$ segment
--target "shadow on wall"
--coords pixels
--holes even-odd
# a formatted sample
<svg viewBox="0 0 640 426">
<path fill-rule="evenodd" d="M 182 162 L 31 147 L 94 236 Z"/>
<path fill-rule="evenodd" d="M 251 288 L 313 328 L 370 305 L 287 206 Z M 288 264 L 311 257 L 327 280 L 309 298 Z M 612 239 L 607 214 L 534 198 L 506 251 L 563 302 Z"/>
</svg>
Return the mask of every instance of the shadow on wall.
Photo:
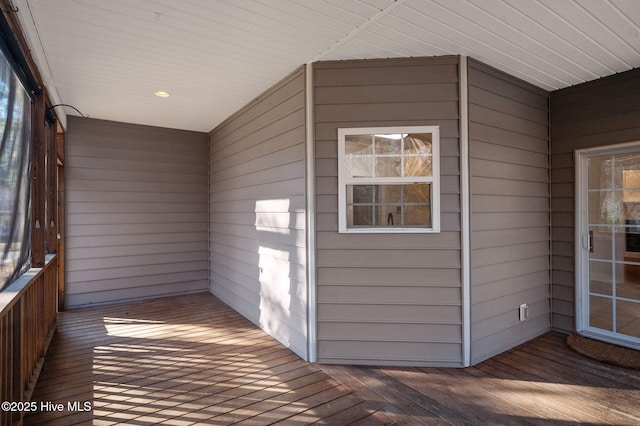
<svg viewBox="0 0 640 426">
<path fill-rule="evenodd" d="M 304 209 L 293 207 L 290 199 L 270 199 L 255 201 L 255 227 L 258 240 L 259 325 L 276 338 L 300 354 L 306 352 L 306 304 L 307 296 L 306 281 L 305 222 Z"/>
</svg>

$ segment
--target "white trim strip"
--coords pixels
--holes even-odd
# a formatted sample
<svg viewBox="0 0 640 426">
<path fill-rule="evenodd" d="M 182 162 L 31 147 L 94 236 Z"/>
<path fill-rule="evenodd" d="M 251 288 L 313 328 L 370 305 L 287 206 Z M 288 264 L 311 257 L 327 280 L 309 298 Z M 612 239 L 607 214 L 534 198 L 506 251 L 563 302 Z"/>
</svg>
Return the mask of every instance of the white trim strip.
<svg viewBox="0 0 640 426">
<path fill-rule="evenodd" d="M 317 362 L 317 351 L 316 278 L 315 218 L 316 213 L 315 202 L 315 155 L 314 132 L 313 83 L 313 63 L 307 63 L 305 67 L 305 122 L 306 144 L 305 160 L 306 164 L 306 230 L 307 284 L 307 335 L 308 347 L 307 360 L 311 362 Z"/>
<path fill-rule="evenodd" d="M 404 3 L 407 0 L 395 0 L 390 5 L 381 10 L 375 15 L 361 25 L 357 27 L 320 54 L 310 61 L 310 63 L 316 62 L 321 60 L 325 57 L 332 53 L 340 47 L 353 39 L 362 32 L 392 11 Z"/>
<path fill-rule="evenodd" d="M 462 264 L 462 285 L 463 347 L 463 367 L 470 367 L 471 359 L 471 281 L 470 276 L 471 272 L 470 261 L 470 207 L 469 158 L 468 109 L 468 65 L 466 56 L 460 56 L 459 73 L 460 101 L 459 100 L 460 112 L 460 164 L 461 194 L 461 216 L 462 226 L 461 230 Z"/>
<path fill-rule="evenodd" d="M 583 171 L 586 165 L 586 156 L 583 150 L 577 150 L 574 152 L 575 182 L 574 188 L 575 192 L 574 201 L 574 218 L 575 224 L 574 237 L 576 241 L 574 245 L 574 261 L 576 273 L 575 276 L 576 281 L 575 286 L 575 324 L 577 333 L 583 333 L 585 326 L 583 304 L 583 296 L 584 292 L 583 288 L 585 277 L 584 263 L 583 259 L 583 245 L 581 241 L 583 236 L 582 232 L 585 227 L 584 214 L 581 209 L 584 204 L 584 199 L 581 189 L 583 186 L 582 179 Z"/>
</svg>

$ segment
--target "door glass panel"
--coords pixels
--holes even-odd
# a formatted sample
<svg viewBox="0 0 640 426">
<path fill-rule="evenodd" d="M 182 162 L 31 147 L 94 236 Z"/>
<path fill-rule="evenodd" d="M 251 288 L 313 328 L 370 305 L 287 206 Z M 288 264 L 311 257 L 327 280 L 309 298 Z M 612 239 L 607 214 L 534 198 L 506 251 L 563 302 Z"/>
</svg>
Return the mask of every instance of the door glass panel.
<svg viewBox="0 0 640 426">
<path fill-rule="evenodd" d="M 590 307 L 589 318 L 590 326 L 593 327 L 605 330 L 612 331 L 613 317 L 612 299 L 608 298 L 593 296 L 593 295 L 589 297 L 590 303 Z"/>
<path fill-rule="evenodd" d="M 584 296 L 588 303 L 588 328 L 597 329 L 608 336 L 624 335 L 624 339 L 633 338 L 640 338 L 640 153 L 632 153 L 612 154 L 588 157 L 587 184 L 587 229 L 582 231 L 589 240 L 587 257 L 589 267 L 588 294 Z"/>
<path fill-rule="evenodd" d="M 613 294 L 612 275 L 612 270 L 610 262 L 602 262 L 592 261 L 590 264 L 590 286 L 589 290 L 591 294 L 611 296 Z"/>
<path fill-rule="evenodd" d="M 603 225 L 624 224 L 623 220 L 625 216 L 623 197 L 623 191 L 607 189 L 590 190 L 589 197 L 589 218 L 590 224 L 597 225 Z"/>
<path fill-rule="evenodd" d="M 624 263 L 622 264 L 617 264 L 616 267 L 617 271 L 616 276 L 616 295 L 621 298 L 640 300 L 640 264 Z"/>
<path fill-rule="evenodd" d="M 612 259 L 613 259 L 619 262 L 634 261 L 635 256 L 634 252 L 627 252 L 627 241 L 630 240 L 631 234 L 629 234 L 629 227 L 621 225 L 618 225 L 612 228 Z M 629 242 L 633 243 L 632 241 Z"/>
<path fill-rule="evenodd" d="M 624 300 L 616 300 L 616 320 L 617 332 L 623 334 L 635 337 L 640 338 L 640 315 L 638 314 L 640 311 L 640 303 L 636 302 L 631 302 Z"/>
<path fill-rule="evenodd" d="M 589 226 L 591 248 L 589 254 L 590 259 L 610 260 L 613 256 L 612 235 L 612 230 L 611 226 Z"/>
<path fill-rule="evenodd" d="M 599 190 L 603 188 L 611 188 L 611 156 L 605 156 L 601 157 L 593 157 L 589 159 L 588 182 L 588 190 Z"/>
</svg>

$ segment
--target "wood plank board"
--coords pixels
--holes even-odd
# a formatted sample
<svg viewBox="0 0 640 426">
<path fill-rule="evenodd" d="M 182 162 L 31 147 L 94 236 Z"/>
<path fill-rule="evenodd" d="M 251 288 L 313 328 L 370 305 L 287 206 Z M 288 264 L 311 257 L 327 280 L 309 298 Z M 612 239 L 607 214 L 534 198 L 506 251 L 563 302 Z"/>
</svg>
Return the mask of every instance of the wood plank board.
<svg viewBox="0 0 640 426">
<path fill-rule="evenodd" d="M 431 424 L 638 424 L 640 418 L 640 372 L 599 363 L 576 354 L 566 346 L 562 333 L 550 333 L 472 367 L 464 369 L 398 367 L 371 367 L 316 365 L 305 362 L 209 294 L 189 295 L 75 310 L 61 314 L 59 330 L 53 342 L 33 400 L 60 403 L 90 401 L 93 409 L 87 412 L 39 412 L 26 416 L 25 424 L 65 425 L 162 424 L 177 426 L 196 424 L 297 425 L 317 424 L 338 425 Z"/>
<path fill-rule="evenodd" d="M 326 374 L 315 365 L 307 363 L 211 295 L 206 293 L 72 310 L 61 314 L 59 331 L 55 337 L 33 399 L 39 404 L 43 401 L 64 404 L 63 411 L 40 411 L 26 416 L 25 424 L 75 425 L 80 424 L 168 424 L 172 425 L 241 423 L 246 424 L 308 424 L 316 422 L 338 425 L 368 420 L 372 424 L 390 424 L 392 419 L 372 408 L 351 390 Z M 90 402 L 92 410 L 86 412 L 68 410 L 68 402 Z"/>
<path fill-rule="evenodd" d="M 419 416 L 415 405 L 421 405 L 436 415 L 440 424 L 544 424 L 614 424 L 627 425 L 640 424 L 640 371 L 621 368 L 594 361 L 577 354 L 565 345 L 566 334 L 551 332 L 474 366 L 465 369 L 335 366 L 322 366 L 323 370 L 351 388 L 381 414 L 385 414 L 400 424 L 421 424 L 433 418 Z"/>
</svg>

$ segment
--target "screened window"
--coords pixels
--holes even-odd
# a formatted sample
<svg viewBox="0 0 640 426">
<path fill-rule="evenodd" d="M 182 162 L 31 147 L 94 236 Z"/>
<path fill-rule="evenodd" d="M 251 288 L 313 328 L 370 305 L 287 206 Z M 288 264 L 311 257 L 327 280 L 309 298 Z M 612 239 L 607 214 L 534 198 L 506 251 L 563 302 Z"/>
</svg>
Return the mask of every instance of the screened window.
<svg viewBox="0 0 640 426">
<path fill-rule="evenodd" d="M 0 216 L 0 290 L 5 287 L 27 268 L 30 255 L 30 183 L 29 174 L 31 118 L 31 107 L 30 98 L 18 79 L 6 58 L 0 51 Z"/>
<path fill-rule="evenodd" d="M 338 130 L 339 162 L 339 232 L 439 232 L 439 128 L 435 126 L 376 128 L 351 128 Z"/>
</svg>

